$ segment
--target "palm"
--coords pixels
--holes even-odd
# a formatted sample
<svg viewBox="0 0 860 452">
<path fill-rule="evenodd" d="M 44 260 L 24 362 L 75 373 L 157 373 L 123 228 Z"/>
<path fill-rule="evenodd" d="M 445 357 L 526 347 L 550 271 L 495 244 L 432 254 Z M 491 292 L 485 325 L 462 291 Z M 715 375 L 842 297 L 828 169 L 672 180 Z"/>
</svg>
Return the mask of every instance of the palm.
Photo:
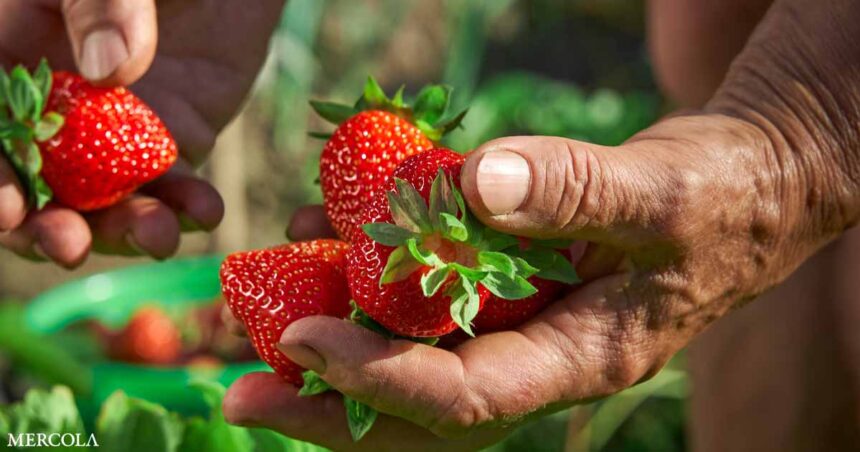
<svg viewBox="0 0 860 452">
<path fill-rule="evenodd" d="M 216 135 L 235 113 L 250 87 L 265 58 L 268 39 L 279 18 L 283 0 L 207 0 L 197 1 L 166 0 L 158 2 L 159 36 L 157 55 L 149 71 L 132 89 L 157 111 L 177 138 L 184 156 L 192 162 L 200 162 L 212 146 Z M 75 70 L 75 64 L 61 11 L 61 0 L 6 0 L 0 4 L 0 64 L 7 66 L 21 63 L 33 66 L 41 57 L 47 57 L 55 69 Z"/>
</svg>

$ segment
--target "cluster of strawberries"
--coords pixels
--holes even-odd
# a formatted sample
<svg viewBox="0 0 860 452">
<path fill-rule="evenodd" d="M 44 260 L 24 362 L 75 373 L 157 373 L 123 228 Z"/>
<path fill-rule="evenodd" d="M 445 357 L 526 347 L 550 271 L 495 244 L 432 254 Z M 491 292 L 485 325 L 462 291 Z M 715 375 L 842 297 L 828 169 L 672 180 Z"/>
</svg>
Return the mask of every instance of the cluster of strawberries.
<svg viewBox="0 0 860 452">
<path fill-rule="evenodd" d="M 315 111 L 338 126 L 332 135 L 322 135 L 328 139 L 320 158 L 320 179 L 327 216 L 341 240 L 324 239 L 289 244 L 267 249 L 233 254 L 224 261 L 221 271 L 222 289 L 231 311 L 246 327 L 258 354 L 281 376 L 294 385 L 319 386 L 319 377 L 293 363 L 273 347 L 288 324 L 310 315 L 324 315 L 350 319 L 391 337 L 435 343 L 435 338 L 477 334 L 513 328 L 532 317 L 578 279 L 567 255 L 568 243 L 521 239 L 489 229 L 474 218 L 460 193 L 459 178 L 465 156 L 436 145 L 445 133 L 457 128 L 465 112 L 447 117 L 450 88 L 433 84 L 420 91 L 412 107 L 404 103 L 402 89 L 391 100 L 371 77 L 354 107 L 312 101 Z"/>
</svg>

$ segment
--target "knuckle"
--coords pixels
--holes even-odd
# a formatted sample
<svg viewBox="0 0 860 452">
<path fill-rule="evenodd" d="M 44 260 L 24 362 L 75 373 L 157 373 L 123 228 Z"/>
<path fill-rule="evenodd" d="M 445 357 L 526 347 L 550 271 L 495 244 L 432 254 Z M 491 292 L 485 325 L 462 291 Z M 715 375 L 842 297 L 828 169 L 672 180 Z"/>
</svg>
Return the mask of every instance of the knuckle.
<svg viewBox="0 0 860 452">
<path fill-rule="evenodd" d="M 560 230 L 580 228 L 588 225 L 601 211 L 601 196 L 599 179 L 601 175 L 599 161 L 593 151 L 589 147 L 570 140 L 558 141 L 548 155 L 545 164 L 546 179 L 544 183 L 545 199 L 549 200 L 547 207 L 549 215 L 553 220 L 552 226 Z"/>
<path fill-rule="evenodd" d="M 439 437 L 451 439 L 464 436 L 476 427 L 487 421 L 491 418 L 488 403 L 484 401 L 466 385 L 462 385 L 454 399 L 432 422 L 428 429 Z"/>
</svg>

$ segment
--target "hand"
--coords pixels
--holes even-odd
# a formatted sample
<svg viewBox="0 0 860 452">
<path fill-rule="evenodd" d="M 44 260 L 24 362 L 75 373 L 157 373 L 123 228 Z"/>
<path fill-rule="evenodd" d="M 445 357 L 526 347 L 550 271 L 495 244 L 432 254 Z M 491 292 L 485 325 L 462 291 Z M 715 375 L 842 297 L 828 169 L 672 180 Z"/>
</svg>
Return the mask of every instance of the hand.
<svg viewBox="0 0 860 452">
<path fill-rule="evenodd" d="M 106 86 L 128 85 L 160 115 L 177 140 L 184 160 L 199 165 L 212 148 L 216 135 L 233 116 L 249 90 L 265 58 L 269 38 L 278 21 L 284 0 L 193 2 L 166 0 L 157 3 L 153 0 L 6 0 L 0 4 L 0 64 L 8 68 L 16 64 L 35 65 L 41 57 L 47 57 L 54 69 L 77 70 L 95 84 Z M 145 254 L 164 259 L 177 250 L 181 230 L 212 230 L 223 217 L 223 204 L 215 189 L 192 173 L 190 165 L 181 165 L 135 195 L 106 210 L 83 215 L 55 204 L 41 211 L 28 213 L 21 187 L 7 162 L 0 158 L 0 245 L 28 258 L 52 260 L 66 267 L 78 266 L 92 249 L 106 254 Z"/>
<path fill-rule="evenodd" d="M 855 58 L 860 35 L 858 3 L 845 0 L 817 8 L 797 0 L 776 3 L 730 72 L 725 83 L 703 112 L 664 120 L 615 149 L 552 137 L 516 137 L 492 141 L 469 155 L 460 179 L 469 205 L 482 222 L 504 231 L 529 237 L 584 239 L 599 244 L 589 249 L 578 267 L 588 283 L 515 331 L 495 333 L 470 340 L 450 351 L 404 341 L 389 341 L 342 320 L 312 316 L 289 325 L 281 337 L 280 348 L 293 361 L 314 370 L 339 391 L 384 413 L 362 442 L 351 443 L 337 394 L 300 399 L 294 389 L 272 374 L 251 374 L 233 384 L 224 402 L 224 413 L 231 422 L 275 429 L 287 435 L 338 449 L 383 450 L 475 449 L 495 441 L 524 419 L 622 390 L 653 375 L 678 350 L 709 323 L 785 278 L 806 258 L 857 220 L 860 206 L 856 180 L 860 180 L 860 146 L 853 127 L 860 121 L 860 65 Z M 303 211 L 294 223 L 325 225 L 319 209 Z"/>
</svg>

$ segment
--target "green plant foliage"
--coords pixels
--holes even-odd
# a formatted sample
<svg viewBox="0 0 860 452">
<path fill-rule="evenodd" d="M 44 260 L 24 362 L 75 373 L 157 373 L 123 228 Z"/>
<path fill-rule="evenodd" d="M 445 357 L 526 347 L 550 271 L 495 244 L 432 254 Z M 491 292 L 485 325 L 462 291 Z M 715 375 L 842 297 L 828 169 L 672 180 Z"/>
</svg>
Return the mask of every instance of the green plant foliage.
<svg viewBox="0 0 860 452">
<path fill-rule="evenodd" d="M 208 381 L 194 381 L 188 389 L 199 391 L 212 410 L 208 418 L 196 417 L 184 418 L 157 404 L 128 396 L 119 390 L 103 403 L 93 433 L 85 430 L 71 391 L 67 387 L 57 386 L 50 390 L 32 389 L 20 403 L 0 407 L 0 436 L 5 437 L 10 433 L 80 434 L 85 444 L 92 434 L 99 447 L 78 447 L 67 449 L 77 451 L 130 452 L 320 452 L 326 449 L 292 439 L 267 430 L 249 429 L 228 424 L 221 413 L 221 403 L 226 390 L 222 385 Z"/>
</svg>

